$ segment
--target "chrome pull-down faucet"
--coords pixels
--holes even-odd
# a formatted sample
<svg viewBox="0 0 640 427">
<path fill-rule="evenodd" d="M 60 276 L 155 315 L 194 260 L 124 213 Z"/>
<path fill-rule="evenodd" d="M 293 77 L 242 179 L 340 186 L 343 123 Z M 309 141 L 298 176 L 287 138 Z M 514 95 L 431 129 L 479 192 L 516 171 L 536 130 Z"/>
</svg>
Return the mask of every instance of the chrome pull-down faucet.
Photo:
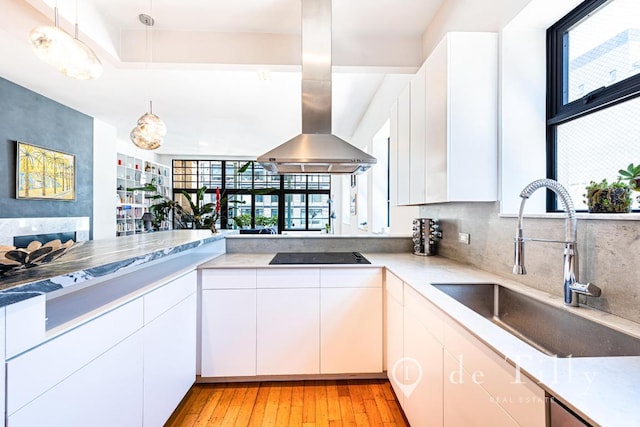
<svg viewBox="0 0 640 427">
<path fill-rule="evenodd" d="M 513 274 L 526 275 L 524 260 L 524 241 L 535 241 L 555 243 L 561 243 L 565 245 L 563 261 L 564 288 L 564 304 L 571 306 L 578 306 L 578 294 L 582 294 L 597 297 L 601 296 L 601 289 L 590 283 L 582 284 L 577 281 L 578 262 L 577 243 L 577 222 L 576 213 L 570 196 L 566 189 L 556 181 L 549 179 L 541 179 L 532 182 L 525 187 L 519 195 L 522 199 L 519 211 L 516 235 L 514 241 L 514 263 Z M 526 200 L 537 190 L 544 187 L 552 190 L 558 197 L 567 215 L 565 222 L 565 240 L 561 241 L 527 238 L 523 236 L 523 213 Z"/>
</svg>

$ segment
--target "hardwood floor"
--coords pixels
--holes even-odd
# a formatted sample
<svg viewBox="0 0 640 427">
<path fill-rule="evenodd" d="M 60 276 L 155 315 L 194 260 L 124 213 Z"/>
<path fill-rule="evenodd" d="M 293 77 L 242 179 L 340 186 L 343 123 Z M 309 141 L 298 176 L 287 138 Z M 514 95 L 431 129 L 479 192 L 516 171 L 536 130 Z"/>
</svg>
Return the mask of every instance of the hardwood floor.
<svg viewBox="0 0 640 427">
<path fill-rule="evenodd" d="M 217 426 L 260 426 L 313 427 L 318 426 L 353 427 L 368 426 L 401 427 L 408 426 L 393 392 L 389 382 L 382 380 L 348 380 L 344 381 L 312 381 L 212 384 L 195 384 L 165 425 L 166 427 Z"/>
</svg>

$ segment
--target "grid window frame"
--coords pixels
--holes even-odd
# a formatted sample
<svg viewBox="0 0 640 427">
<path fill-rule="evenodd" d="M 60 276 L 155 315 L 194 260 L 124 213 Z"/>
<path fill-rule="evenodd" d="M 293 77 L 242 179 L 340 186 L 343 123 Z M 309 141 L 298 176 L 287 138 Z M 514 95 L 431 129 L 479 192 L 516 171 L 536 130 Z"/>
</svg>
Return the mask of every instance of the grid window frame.
<svg viewBox="0 0 640 427">
<path fill-rule="evenodd" d="M 216 192 L 216 186 L 208 186 L 211 180 L 201 176 L 200 170 L 211 176 L 212 164 L 219 165 L 220 176 L 218 189 L 231 201 L 235 196 L 250 197 L 250 202 L 237 207 L 244 212 L 250 210 L 252 218 L 251 228 L 255 228 L 256 210 L 263 209 L 263 201 L 267 195 L 273 205 L 274 197 L 277 202 L 278 222 L 278 232 L 287 231 L 321 231 L 322 227 L 311 227 L 312 222 L 309 217 L 309 202 L 312 194 L 325 195 L 327 200 L 331 200 L 331 180 L 329 174 L 307 175 L 270 175 L 257 163 L 253 161 L 206 159 L 208 160 L 172 159 L 172 176 L 178 178 L 178 186 L 174 182 L 172 194 L 174 200 L 182 198 L 182 190 L 194 195 L 202 186 L 207 184 L 207 196 Z M 305 215 L 304 227 L 286 227 L 285 216 L 285 203 L 286 195 L 297 195 L 300 205 L 297 209 Z M 224 203 L 221 207 L 221 217 L 217 225 L 217 229 L 226 229 L 233 228 L 232 219 L 227 216 L 231 203 Z M 250 163 L 245 172 L 237 176 L 229 176 L 230 172 L 235 173 L 248 162 Z M 260 193 L 266 189 L 273 189 L 267 193 Z M 329 214 L 332 207 L 328 204 Z M 184 183 L 190 183 L 186 189 Z"/>
<path fill-rule="evenodd" d="M 569 35 L 570 30 L 610 3 L 613 0 L 586 0 L 558 21 L 547 30 L 547 72 L 546 139 L 547 177 L 551 179 L 558 179 L 558 129 L 562 125 L 612 107 L 640 96 L 640 73 L 607 86 L 602 87 L 583 94 L 579 98 L 569 101 Z M 547 190 L 546 208 L 547 212 L 561 212 L 554 193 Z"/>
</svg>

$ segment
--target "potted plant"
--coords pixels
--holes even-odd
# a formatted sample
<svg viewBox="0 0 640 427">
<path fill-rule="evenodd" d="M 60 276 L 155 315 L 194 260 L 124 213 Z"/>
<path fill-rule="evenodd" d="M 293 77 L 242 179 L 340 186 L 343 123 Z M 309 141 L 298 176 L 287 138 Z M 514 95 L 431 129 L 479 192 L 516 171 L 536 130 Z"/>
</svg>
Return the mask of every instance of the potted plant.
<svg viewBox="0 0 640 427">
<path fill-rule="evenodd" d="M 178 223 L 181 216 L 182 210 L 181 206 L 175 201 L 168 198 L 160 194 L 154 180 L 142 187 L 126 188 L 126 191 L 132 192 L 135 191 L 141 191 L 145 192 L 145 198 L 151 200 L 149 208 L 149 212 L 153 215 L 152 225 L 155 230 L 161 230 L 169 219 L 172 212 L 174 212 Z"/>
<path fill-rule="evenodd" d="M 235 224 L 238 228 L 247 228 L 251 226 L 251 222 L 252 218 L 250 214 L 244 213 L 245 214 L 241 214 L 234 217 L 233 220 Z"/>
<path fill-rule="evenodd" d="M 632 200 L 631 195 L 631 189 L 628 184 L 619 179 L 615 182 L 609 183 L 606 178 L 599 182 L 592 181 L 585 188 L 587 192 L 584 194 L 588 207 L 589 213 L 626 213 L 631 211 L 631 206 Z"/>
<path fill-rule="evenodd" d="M 622 180 L 626 180 L 629 184 L 630 188 L 635 191 L 640 191 L 640 165 L 635 165 L 632 163 L 630 163 L 625 171 L 623 168 L 618 171 Z"/>
</svg>

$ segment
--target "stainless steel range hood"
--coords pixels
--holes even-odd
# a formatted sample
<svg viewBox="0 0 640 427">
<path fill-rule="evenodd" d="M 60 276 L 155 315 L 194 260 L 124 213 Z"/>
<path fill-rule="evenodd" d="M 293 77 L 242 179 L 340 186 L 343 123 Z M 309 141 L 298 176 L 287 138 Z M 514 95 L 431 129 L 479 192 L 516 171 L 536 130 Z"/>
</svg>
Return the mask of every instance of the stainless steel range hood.
<svg viewBox="0 0 640 427">
<path fill-rule="evenodd" d="M 375 158 L 331 133 L 331 71 L 331 0 L 302 0 L 302 133 L 257 158 L 264 168 L 272 173 L 287 174 L 310 173 L 355 174 L 364 172 L 377 162 Z"/>
</svg>

